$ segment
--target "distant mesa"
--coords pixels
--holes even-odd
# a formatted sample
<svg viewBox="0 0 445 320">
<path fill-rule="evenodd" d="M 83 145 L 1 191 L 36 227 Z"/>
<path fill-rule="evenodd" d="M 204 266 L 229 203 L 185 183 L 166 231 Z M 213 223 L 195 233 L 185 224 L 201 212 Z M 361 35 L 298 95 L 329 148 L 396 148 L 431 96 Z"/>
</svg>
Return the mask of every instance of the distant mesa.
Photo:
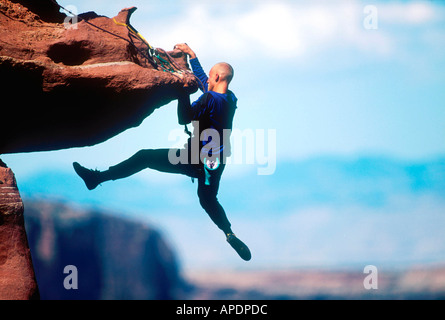
<svg viewBox="0 0 445 320">
<path fill-rule="evenodd" d="M 184 284 L 179 274 L 179 265 L 175 254 L 161 233 L 153 227 L 139 222 L 117 217 L 103 211 L 77 209 L 62 203 L 38 201 L 32 201 L 27 204 L 26 225 L 37 280 L 42 299 L 57 300 L 61 299 L 104 300 L 114 300 L 118 299 L 131 300 L 178 299 L 182 297 Z M 75 281 L 77 289 L 65 289 L 64 282 L 70 273 L 63 273 L 65 266 L 74 266 L 77 271 Z"/>
</svg>

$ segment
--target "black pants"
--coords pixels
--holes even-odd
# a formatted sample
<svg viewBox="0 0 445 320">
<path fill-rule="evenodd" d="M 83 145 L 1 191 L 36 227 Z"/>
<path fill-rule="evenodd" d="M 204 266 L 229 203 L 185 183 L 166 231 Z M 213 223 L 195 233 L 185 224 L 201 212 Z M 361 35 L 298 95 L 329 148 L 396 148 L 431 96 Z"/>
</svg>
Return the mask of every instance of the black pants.
<svg viewBox="0 0 445 320">
<path fill-rule="evenodd" d="M 206 177 L 203 163 L 196 164 L 180 164 L 172 164 L 169 160 L 169 152 L 174 152 L 178 154 L 181 152 L 189 152 L 185 149 L 147 149 L 138 152 L 128 159 L 115 166 L 110 167 L 108 171 L 103 172 L 105 180 L 115 180 L 128 177 L 147 168 L 153 169 L 162 172 L 186 175 L 198 180 L 198 187 L 197 191 L 200 203 L 202 207 L 217 226 L 226 234 L 232 232 L 230 223 L 223 208 L 217 198 L 220 180 L 226 164 L 220 164 L 219 168 L 210 172 L 210 177 Z"/>
</svg>

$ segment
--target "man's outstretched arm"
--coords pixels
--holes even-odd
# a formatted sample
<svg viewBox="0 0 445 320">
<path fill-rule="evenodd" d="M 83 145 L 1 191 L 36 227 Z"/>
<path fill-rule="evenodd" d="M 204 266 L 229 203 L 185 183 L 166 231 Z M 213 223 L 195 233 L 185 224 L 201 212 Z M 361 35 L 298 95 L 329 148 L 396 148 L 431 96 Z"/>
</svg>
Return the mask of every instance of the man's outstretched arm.
<svg viewBox="0 0 445 320">
<path fill-rule="evenodd" d="M 200 81 L 202 85 L 202 87 L 200 84 L 200 87 L 201 91 L 206 92 L 208 91 L 208 77 L 202 67 L 195 53 L 186 43 L 181 43 L 183 44 L 176 44 L 175 48 L 180 50 L 189 56 L 190 60 L 190 64 L 192 68 L 192 70 L 195 75 Z"/>
<path fill-rule="evenodd" d="M 208 91 L 208 77 L 202 67 L 198 59 L 199 58 L 195 58 L 190 60 L 190 62 L 194 75 L 200 80 L 200 84 L 199 86 L 202 92 L 204 92 L 204 93 Z"/>
</svg>

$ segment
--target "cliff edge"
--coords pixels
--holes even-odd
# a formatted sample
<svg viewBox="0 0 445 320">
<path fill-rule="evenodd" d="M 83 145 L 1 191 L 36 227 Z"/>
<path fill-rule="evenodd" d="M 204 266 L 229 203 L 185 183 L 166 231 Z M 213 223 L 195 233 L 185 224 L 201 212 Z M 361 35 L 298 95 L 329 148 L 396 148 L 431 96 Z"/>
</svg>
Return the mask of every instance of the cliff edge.
<svg viewBox="0 0 445 320">
<path fill-rule="evenodd" d="M 137 126 L 156 109 L 177 99 L 177 89 L 187 86 L 191 94 L 197 90 L 197 81 L 189 71 L 186 56 L 178 50 L 169 52 L 151 47 L 130 26 L 130 18 L 136 7 L 121 10 L 113 19 L 89 12 L 70 19 L 60 12 L 60 6 L 53 0 L 0 0 L 0 94 L 2 98 L 0 117 L 2 121 L 0 128 L 0 154 L 46 151 L 88 146 L 102 142 L 132 127 Z M 0 299 L 25 299 L 40 298 L 24 225 L 23 205 L 13 173 L 0 159 Z"/>
<path fill-rule="evenodd" d="M 66 18 L 59 12 L 57 4 L 50 0 L 31 1 L 23 0 L 0 0 L 0 94 L 3 98 L 1 116 L 3 120 L 14 124 L 13 129 L 6 125 L 0 126 L 0 154 L 55 150 L 76 147 L 90 146 L 105 141 L 129 128 L 137 126 L 157 108 L 177 99 L 177 89 L 186 85 L 192 93 L 197 90 L 197 82 L 190 72 L 186 56 L 179 50 L 167 52 L 161 49 L 149 52 L 146 43 L 127 27 L 136 7 L 123 9 L 113 19 L 90 12 L 81 14 L 75 19 Z M 162 63 L 152 63 L 157 56 Z"/>
</svg>

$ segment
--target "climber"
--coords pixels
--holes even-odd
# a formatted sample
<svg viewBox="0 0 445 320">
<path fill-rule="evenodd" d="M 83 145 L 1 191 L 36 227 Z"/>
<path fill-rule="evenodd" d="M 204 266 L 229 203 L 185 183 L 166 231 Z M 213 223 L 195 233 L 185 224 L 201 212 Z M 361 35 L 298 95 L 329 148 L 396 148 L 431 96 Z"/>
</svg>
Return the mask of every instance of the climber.
<svg viewBox="0 0 445 320">
<path fill-rule="evenodd" d="M 226 159 L 230 154 L 230 139 L 217 139 L 217 136 L 221 137 L 232 129 L 232 123 L 236 108 L 237 98 L 228 88 L 234 73 L 233 69 L 228 63 L 218 63 L 210 70 L 208 78 L 196 55 L 186 43 L 175 45 L 175 48 L 182 51 L 188 56 L 194 75 L 201 81 L 203 94 L 191 105 L 187 88 L 178 88 L 178 119 L 180 124 L 188 124 L 192 122 L 194 127 L 194 134 L 188 140 L 183 149 L 151 149 L 141 150 L 128 159 L 104 171 L 92 170 L 83 167 L 77 162 L 73 163 L 74 170 L 84 181 L 89 190 L 93 190 L 100 184 L 106 181 L 121 179 L 130 176 L 147 168 L 163 172 L 185 175 L 198 180 L 198 188 L 197 193 L 201 205 L 218 228 L 224 232 L 227 241 L 243 260 L 248 261 L 252 258 L 249 249 L 233 232 L 229 221 L 223 208 L 217 198 L 220 180 L 225 167 Z M 188 155 L 180 161 L 170 161 L 184 154 Z M 194 149 L 194 145 L 200 146 Z"/>
</svg>

